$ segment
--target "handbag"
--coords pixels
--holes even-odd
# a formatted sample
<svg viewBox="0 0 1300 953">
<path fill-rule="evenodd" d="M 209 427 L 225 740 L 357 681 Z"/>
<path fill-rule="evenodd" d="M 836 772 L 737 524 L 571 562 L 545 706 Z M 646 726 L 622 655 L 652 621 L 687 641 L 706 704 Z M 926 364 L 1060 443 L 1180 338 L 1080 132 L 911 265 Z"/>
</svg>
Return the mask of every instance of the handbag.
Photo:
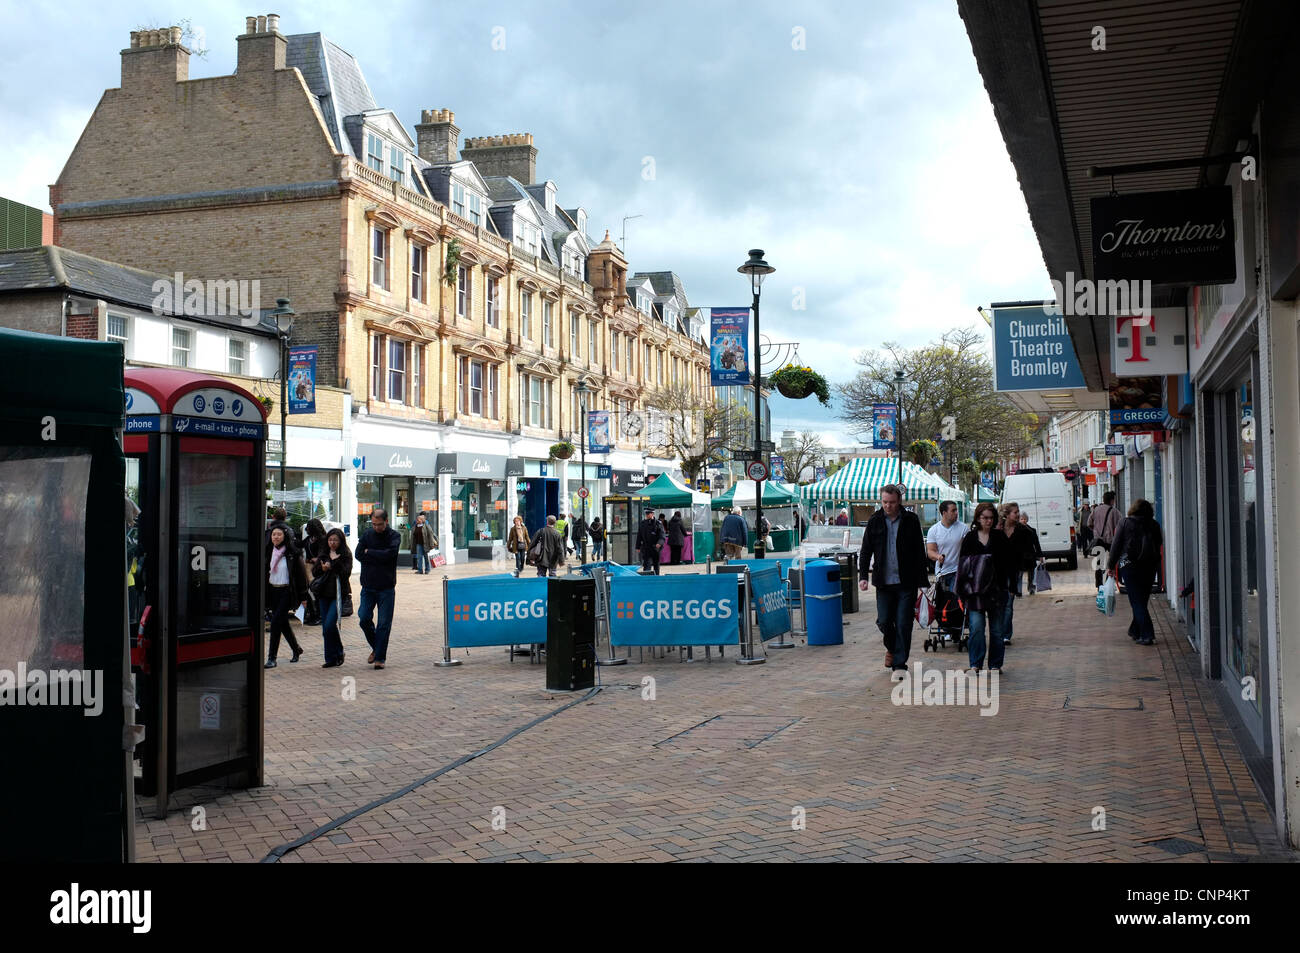
<svg viewBox="0 0 1300 953">
<path fill-rule="evenodd" d="M 927 629 L 933 624 L 935 617 L 935 590 L 933 586 L 927 589 L 922 589 L 918 594 L 915 606 L 915 617 L 918 624 Z"/>
<path fill-rule="evenodd" d="M 1040 563 L 1036 568 L 1034 576 L 1034 588 L 1038 591 L 1047 591 L 1052 588 L 1050 575 L 1045 565 Z"/>
</svg>

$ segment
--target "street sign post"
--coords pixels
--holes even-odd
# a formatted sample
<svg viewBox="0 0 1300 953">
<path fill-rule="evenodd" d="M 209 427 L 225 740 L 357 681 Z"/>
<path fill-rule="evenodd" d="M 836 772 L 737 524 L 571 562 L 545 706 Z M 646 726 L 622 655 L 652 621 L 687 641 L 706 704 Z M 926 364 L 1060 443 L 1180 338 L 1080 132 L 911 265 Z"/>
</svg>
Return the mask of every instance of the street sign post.
<svg viewBox="0 0 1300 953">
<path fill-rule="evenodd" d="M 760 459 L 758 451 L 750 450 L 737 450 L 733 452 L 733 457 L 736 462 L 747 462 Z"/>
</svg>

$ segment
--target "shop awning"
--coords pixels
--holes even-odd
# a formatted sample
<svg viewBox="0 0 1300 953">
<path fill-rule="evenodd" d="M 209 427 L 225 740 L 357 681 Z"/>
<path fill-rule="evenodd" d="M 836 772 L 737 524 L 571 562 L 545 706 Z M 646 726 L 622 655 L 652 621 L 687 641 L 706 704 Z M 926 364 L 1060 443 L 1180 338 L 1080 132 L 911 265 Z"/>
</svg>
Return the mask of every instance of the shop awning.
<svg viewBox="0 0 1300 953">
<path fill-rule="evenodd" d="M 741 480 L 723 494 L 713 499 L 712 509 L 730 509 L 733 505 L 753 506 L 755 502 L 754 482 L 750 480 Z M 796 504 L 800 498 L 798 488 L 788 484 L 771 481 L 763 481 L 763 506 L 786 506 Z"/>
<path fill-rule="evenodd" d="M 711 502 L 709 495 L 699 491 L 692 490 L 678 481 L 668 472 L 661 474 L 638 494 L 656 508 L 669 507 L 686 507 L 694 503 L 707 505 Z"/>
<path fill-rule="evenodd" d="M 881 487 L 897 482 L 899 462 L 896 458 L 854 458 L 827 479 L 800 488 L 803 497 L 810 500 L 853 501 L 879 501 Z M 903 461 L 903 482 L 906 492 L 905 503 L 920 501 L 936 501 L 940 499 L 940 480 L 910 461 Z"/>
</svg>

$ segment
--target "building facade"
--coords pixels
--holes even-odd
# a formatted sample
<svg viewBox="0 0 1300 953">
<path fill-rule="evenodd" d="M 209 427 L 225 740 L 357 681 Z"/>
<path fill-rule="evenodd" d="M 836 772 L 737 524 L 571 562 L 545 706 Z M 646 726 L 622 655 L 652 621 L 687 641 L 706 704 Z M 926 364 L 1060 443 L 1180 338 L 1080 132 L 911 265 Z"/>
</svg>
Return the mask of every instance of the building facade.
<svg viewBox="0 0 1300 953">
<path fill-rule="evenodd" d="M 318 344 L 320 380 L 351 395 L 335 520 L 362 531 L 374 506 L 385 506 L 406 545 L 416 512 L 430 512 L 448 560 L 489 551 L 518 512 L 534 528 L 556 511 L 596 513 L 615 476 L 676 469 L 676 461 L 658 456 L 644 417 L 655 393 L 677 381 L 707 401 L 707 348 L 689 320 L 679 278 L 668 291 L 648 272 L 649 312 L 639 309 L 627 263 L 613 241 L 591 239 L 583 207 L 563 208 L 555 183 L 536 179 L 537 150 L 526 133 L 461 139 L 451 110 L 425 110 L 412 138 L 395 115 L 377 104 L 354 57 L 318 33 L 285 36 L 276 17 L 247 19 L 235 75 L 189 80 L 187 51 L 176 29 L 135 33 L 122 56 L 122 87 L 106 91 L 51 193 L 58 243 L 160 272 L 259 281 L 263 300 L 288 297 L 298 315 L 292 342 Z M 552 459 L 551 445 L 567 440 L 581 447 L 583 410 L 613 410 L 618 434 L 611 453 L 564 459 Z M 307 467 L 289 436 L 289 470 Z M 203 129 L 203 136 L 163 136 L 160 129 Z"/>
</svg>

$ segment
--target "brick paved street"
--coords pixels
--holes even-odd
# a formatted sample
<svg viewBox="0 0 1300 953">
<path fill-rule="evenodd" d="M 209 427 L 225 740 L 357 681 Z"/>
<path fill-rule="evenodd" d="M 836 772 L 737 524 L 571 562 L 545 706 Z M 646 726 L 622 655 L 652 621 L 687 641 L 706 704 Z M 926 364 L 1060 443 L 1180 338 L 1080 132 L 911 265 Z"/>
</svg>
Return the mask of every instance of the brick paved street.
<svg viewBox="0 0 1300 953">
<path fill-rule="evenodd" d="M 978 708 L 892 705 L 870 597 L 846 629 L 845 645 L 770 651 L 767 665 L 744 667 L 727 660 L 679 664 L 677 653 L 600 671 L 605 690 L 478 758 L 288 854 L 282 862 L 397 860 L 1057 860 L 1180 861 L 1294 859 L 1283 847 L 1187 644 L 1171 632 L 1168 615 L 1157 609 L 1157 646 L 1143 649 L 1126 638 L 1127 606 L 1107 620 L 1092 606 L 1091 572 L 1057 572 L 1055 590 L 1020 601 L 996 716 L 982 717 Z M 473 649 L 461 667 L 440 670 L 431 664 L 441 653 L 441 577 L 416 575 L 401 572 L 389 668 L 377 672 L 363 664 L 368 649 L 353 619 L 345 622 L 346 665 L 322 671 L 318 636 L 300 663 L 267 671 L 266 787 L 249 792 L 200 787 L 180 792 L 166 821 L 153 820 L 149 799 L 140 799 L 138 842 L 140 860 L 252 861 L 331 820 L 407 785 L 575 699 L 544 693 L 544 669 L 495 649 Z M 912 662 L 959 669 L 965 653 L 924 653 L 917 634 Z M 357 699 L 342 700 L 342 676 L 356 677 Z M 191 831 L 191 808 L 205 809 L 207 830 Z M 642 700 L 641 678 L 656 679 L 656 700 Z M 485 563 L 449 569 L 455 575 L 491 571 Z M 1105 809 L 1106 830 L 1092 830 L 1095 808 Z M 504 809 L 505 830 L 492 829 L 496 807 Z M 807 829 L 791 829 L 801 806 Z"/>
</svg>

